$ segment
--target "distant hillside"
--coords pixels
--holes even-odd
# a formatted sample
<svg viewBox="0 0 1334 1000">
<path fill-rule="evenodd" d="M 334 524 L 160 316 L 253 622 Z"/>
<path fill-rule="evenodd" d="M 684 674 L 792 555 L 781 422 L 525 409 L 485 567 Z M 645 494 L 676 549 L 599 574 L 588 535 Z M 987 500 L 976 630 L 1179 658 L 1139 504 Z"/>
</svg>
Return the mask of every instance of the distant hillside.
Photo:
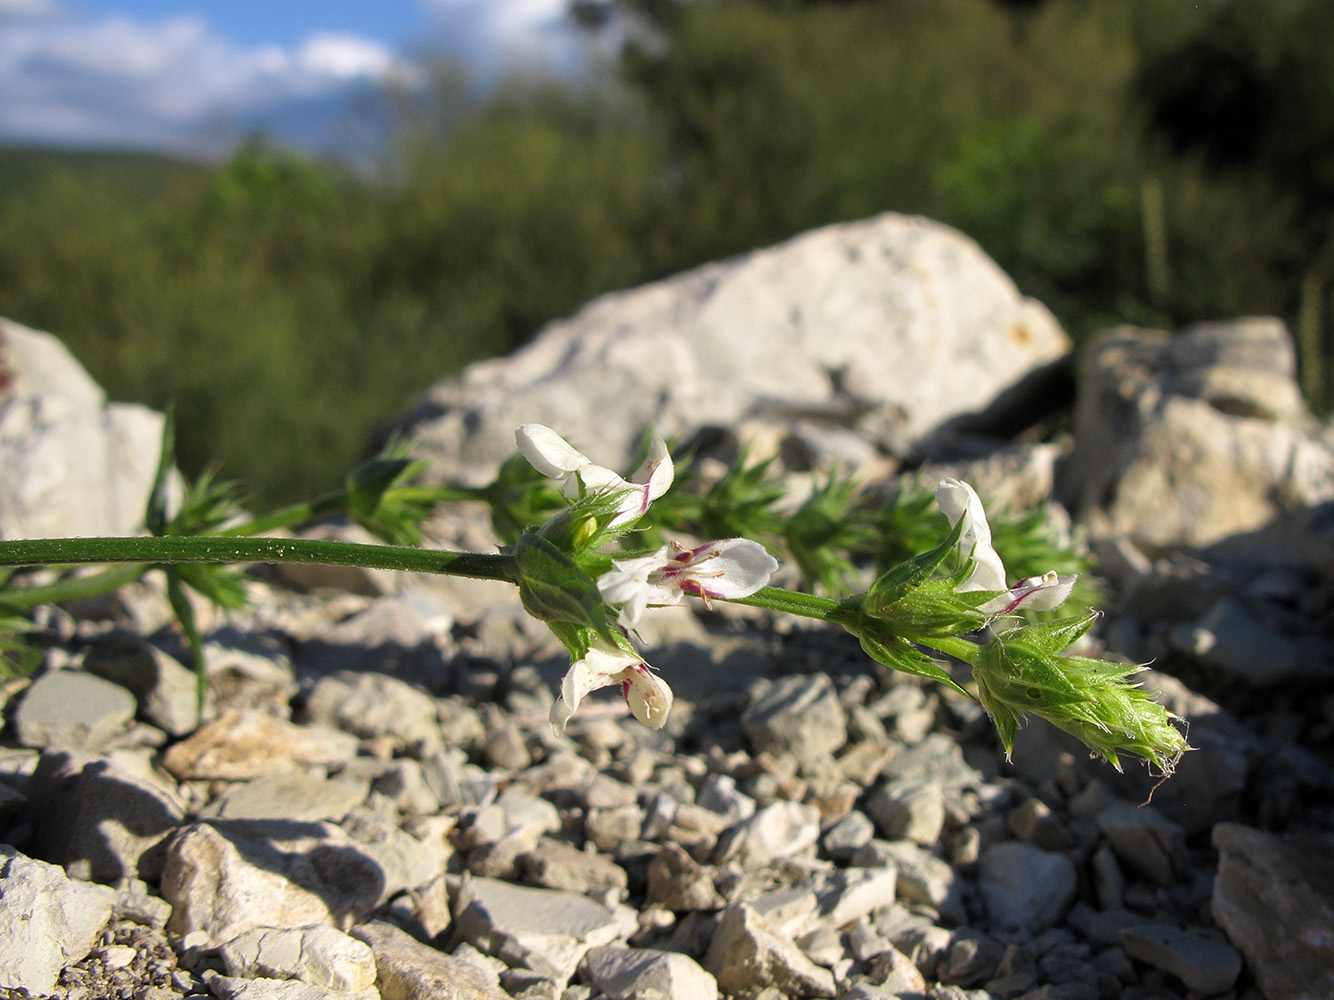
<svg viewBox="0 0 1334 1000">
<path fill-rule="evenodd" d="M 214 171 L 216 166 L 151 153 L 16 146 L 0 146 L 0 206 L 12 199 L 30 193 L 52 175 L 62 173 L 93 183 L 110 185 L 130 199 L 150 199 L 183 183 L 196 183 Z"/>
</svg>

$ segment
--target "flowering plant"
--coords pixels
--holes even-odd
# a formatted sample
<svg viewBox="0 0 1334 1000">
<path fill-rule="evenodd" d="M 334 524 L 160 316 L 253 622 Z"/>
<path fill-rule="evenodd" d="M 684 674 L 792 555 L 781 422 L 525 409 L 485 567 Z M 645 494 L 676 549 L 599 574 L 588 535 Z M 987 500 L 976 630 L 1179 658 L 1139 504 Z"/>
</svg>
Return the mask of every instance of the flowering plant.
<svg viewBox="0 0 1334 1000">
<path fill-rule="evenodd" d="M 171 422 L 168 418 L 158 476 L 145 517 L 152 537 L 0 541 L 0 566 L 115 563 L 99 574 L 35 585 L 11 576 L 0 591 L 0 652 L 16 646 L 27 607 L 113 588 L 159 566 L 167 573 L 168 596 L 193 649 L 202 686 L 202 644 L 184 591 L 192 589 L 227 607 L 247 600 L 245 579 L 224 564 L 249 561 L 302 561 L 426 571 L 515 583 L 526 611 L 549 625 L 572 659 L 550 713 L 552 731 L 561 736 L 587 696 L 599 688 L 619 686 L 631 713 L 648 727 L 664 727 L 672 710 L 672 689 L 638 651 L 636 629 L 652 608 L 678 604 L 686 598 L 740 603 L 837 624 L 858 638 L 866 654 L 887 667 L 934 680 L 979 701 L 991 717 L 1008 756 L 1025 715 L 1045 717 L 1119 768 L 1123 751 L 1139 756 L 1169 775 L 1187 746 L 1172 714 L 1131 681 L 1142 668 L 1070 652 L 1098 617 L 1091 611 L 1053 618 L 1080 587 L 1079 574 L 1050 564 L 1013 580 L 994 542 L 992 526 L 976 490 L 956 478 L 941 479 L 933 494 L 950 530 L 924 551 L 897 551 L 885 535 L 885 519 L 903 513 L 896 504 L 871 513 L 849 481 L 831 477 L 786 522 L 772 511 L 779 496 L 763 465 L 739 464 L 705 493 L 670 501 L 677 470 L 665 441 L 653 437 L 640 469 L 628 479 L 592 461 L 545 425 L 525 424 L 515 431 L 520 460 L 505 463 L 492 484 L 470 489 L 416 485 L 421 468 L 400 445 L 350 474 L 343 491 L 257 519 L 242 518 L 233 489 L 206 478 L 188 488 L 174 515 L 167 517 L 166 483 L 172 464 Z M 507 543 L 493 555 L 418 548 L 421 524 L 436 504 L 464 499 L 488 502 L 497 534 Z M 256 536 L 338 510 L 394 544 L 371 545 Z M 804 577 L 835 597 L 769 585 L 780 564 L 770 549 L 790 554 Z M 675 533 L 698 526 L 718 527 L 716 540 L 683 542 Z M 862 591 L 854 583 L 866 553 L 872 553 L 876 576 Z M 972 692 L 950 672 L 949 660 L 971 667 Z M 925 507 L 911 507 L 916 522 L 925 521 Z"/>
</svg>

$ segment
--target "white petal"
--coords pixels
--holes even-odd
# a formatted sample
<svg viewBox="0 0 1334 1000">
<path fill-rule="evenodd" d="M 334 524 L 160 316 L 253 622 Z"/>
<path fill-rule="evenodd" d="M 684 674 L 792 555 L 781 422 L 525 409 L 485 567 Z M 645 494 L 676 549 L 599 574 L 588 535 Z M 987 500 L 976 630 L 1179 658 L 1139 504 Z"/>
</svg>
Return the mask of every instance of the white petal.
<svg viewBox="0 0 1334 1000">
<path fill-rule="evenodd" d="M 653 729 L 661 729 L 667 720 L 673 703 L 673 696 L 669 686 L 645 664 L 640 663 L 625 671 L 627 702 L 632 712 L 639 721 Z"/>
<path fill-rule="evenodd" d="M 717 553 L 706 565 L 721 576 L 708 576 L 697 582 L 710 597 L 733 599 L 749 596 L 768 584 L 771 577 L 778 567 L 778 562 L 760 543 L 747 539 L 736 538 L 722 540 L 712 543 L 711 550 Z"/>
<path fill-rule="evenodd" d="M 573 713 L 569 707 L 562 698 L 558 698 L 553 704 L 549 713 L 549 723 L 554 735 L 559 737 L 565 734 L 568 722 Z"/>
<path fill-rule="evenodd" d="M 664 439 L 655 436 L 650 445 L 649 453 L 644 464 L 633 477 L 633 481 L 647 485 L 647 499 L 650 503 L 663 495 L 671 486 L 674 480 L 674 465 Z"/>
<path fill-rule="evenodd" d="M 1040 577 L 1032 577 L 1019 581 L 1013 588 L 979 607 L 980 611 L 987 614 L 1008 614 L 1020 609 L 1049 610 L 1059 607 L 1068 599 L 1078 578 L 1078 574 L 1060 576 L 1053 570 Z"/>
<path fill-rule="evenodd" d="M 665 442 L 660 438 L 655 437 L 650 446 L 649 454 L 645 462 L 635 474 L 631 483 L 626 484 L 622 479 L 622 485 L 630 487 L 630 491 L 622 498 L 612 522 L 612 526 L 621 526 L 636 520 L 644 514 L 652 502 L 664 494 L 674 482 L 674 466 Z"/>
<path fill-rule="evenodd" d="M 983 545 L 979 542 L 972 550 L 971 555 L 973 568 L 971 573 L 956 589 L 960 592 L 1005 590 L 1007 586 L 1005 568 L 998 554 L 989 544 Z"/>
<path fill-rule="evenodd" d="M 595 690 L 619 683 L 624 679 L 621 674 L 627 667 L 643 663 L 638 657 L 610 644 L 602 643 L 589 649 L 583 658 L 572 663 L 562 681 L 560 698 L 552 708 L 549 717 L 553 730 L 562 735 L 567 721 L 577 710 L 584 697 Z"/>
<path fill-rule="evenodd" d="M 517 428 L 515 433 L 517 446 L 521 454 L 539 473 L 550 478 L 561 480 L 591 464 L 589 459 L 549 428 L 538 423 L 528 423 Z"/>
<path fill-rule="evenodd" d="M 961 592 L 980 591 L 1003 591 L 1007 589 L 1005 568 L 1001 559 L 992 546 L 992 534 L 981 499 L 969 484 L 954 478 L 943 478 L 935 490 L 936 501 L 952 526 L 962 521 L 962 528 L 954 550 L 972 560 L 972 571 L 966 580 L 956 589 Z"/>
</svg>

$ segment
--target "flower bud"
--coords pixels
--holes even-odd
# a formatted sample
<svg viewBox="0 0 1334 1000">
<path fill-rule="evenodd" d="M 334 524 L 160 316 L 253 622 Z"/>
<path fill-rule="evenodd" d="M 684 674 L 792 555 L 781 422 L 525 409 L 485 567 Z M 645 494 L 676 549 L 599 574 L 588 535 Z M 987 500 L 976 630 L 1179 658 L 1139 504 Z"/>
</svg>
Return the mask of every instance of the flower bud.
<svg viewBox="0 0 1334 1000">
<path fill-rule="evenodd" d="M 1170 774 L 1187 746 L 1185 738 L 1173 723 L 1179 720 L 1128 678 L 1145 668 L 1140 665 L 1057 654 L 1051 647 L 1066 644 L 1085 632 L 1095 616 L 1038 626 L 1025 626 L 1005 631 L 981 649 L 973 667 L 980 701 L 994 720 L 1008 757 L 1018 726 L 1028 712 L 1039 715 L 1072 735 L 1120 770 L 1119 752 L 1125 751 L 1142 757 L 1165 775 Z"/>
</svg>

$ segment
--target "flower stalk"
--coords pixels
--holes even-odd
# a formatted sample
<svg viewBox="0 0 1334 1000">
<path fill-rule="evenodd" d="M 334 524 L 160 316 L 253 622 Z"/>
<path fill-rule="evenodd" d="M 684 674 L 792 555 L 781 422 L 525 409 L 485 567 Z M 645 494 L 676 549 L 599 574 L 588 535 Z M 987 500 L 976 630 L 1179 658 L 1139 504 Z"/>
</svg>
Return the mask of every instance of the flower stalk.
<svg viewBox="0 0 1334 1000">
<path fill-rule="evenodd" d="M 397 446 L 354 470 L 340 491 L 257 518 L 239 517 L 236 489 L 205 476 L 187 490 L 174 513 L 168 510 L 173 432 L 168 418 L 161 461 L 146 513 L 149 537 L 0 540 L 0 566 L 105 564 L 101 571 L 27 587 L 0 576 L 0 608 L 16 609 L 105 592 L 157 568 L 165 571 L 168 597 L 192 650 L 203 697 L 202 643 L 186 591 L 192 590 L 227 608 L 247 601 L 245 581 L 227 563 L 318 563 L 499 580 L 515 584 L 525 609 L 549 626 L 572 660 L 550 715 L 551 730 L 560 737 L 583 701 L 598 688 L 619 687 L 631 714 L 655 730 L 667 724 L 673 701 L 672 689 L 637 650 L 635 629 L 647 613 L 685 600 L 726 601 L 838 625 L 857 638 L 866 654 L 888 668 L 931 679 L 980 702 L 993 720 L 1007 756 L 1026 715 L 1047 718 L 1119 768 L 1121 753 L 1133 753 L 1169 775 L 1187 746 L 1174 717 L 1131 680 L 1143 668 L 1070 652 L 1097 619 L 1095 612 L 1042 622 L 1024 616 L 1058 609 L 1070 599 L 1079 576 L 1047 568 L 1011 583 L 979 496 L 962 480 L 942 479 L 933 495 L 951 528 L 935 546 L 888 561 L 878 557 L 893 548 L 880 539 L 875 581 L 863 592 L 845 596 L 858 567 L 848 553 L 827 551 L 836 539 L 870 545 L 852 488 L 831 478 L 799 511 L 782 534 L 802 573 L 835 597 L 769 586 L 779 564 L 766 546 L 740 532 L 716 540 L 686 544 L 663 534 L 652 507 L 668 493 L 677 473 L 665 441 L 654 437 L 639 470 L 630 479 L 595 463 L 546 426 L 526 423 L 515 432 L 520 460 L 505 463 L 491 486 L 467 489 L 416 486 L 422 465 Z M 490 503 L 496 533 L 509 544 L 494 554 L 421 549 L 421 526 L 438 503 L 464 499 Z M 345 513 L 389 543 L 369 544 L 299 538 L 256 537 L 257 532 L 293 526 L 329 513 Z M 735 474 L 737 496 L 720 505 L 733 513 L 716 522 L 731 529 L 734 517 L 770 524 L 762 507 L 774 498 L 758 476 Z M 972 683 L 966 688 L 944 659 L 971 669 Z M 710 520 L 697 502 L 697 523 Z"/>
</svg>

